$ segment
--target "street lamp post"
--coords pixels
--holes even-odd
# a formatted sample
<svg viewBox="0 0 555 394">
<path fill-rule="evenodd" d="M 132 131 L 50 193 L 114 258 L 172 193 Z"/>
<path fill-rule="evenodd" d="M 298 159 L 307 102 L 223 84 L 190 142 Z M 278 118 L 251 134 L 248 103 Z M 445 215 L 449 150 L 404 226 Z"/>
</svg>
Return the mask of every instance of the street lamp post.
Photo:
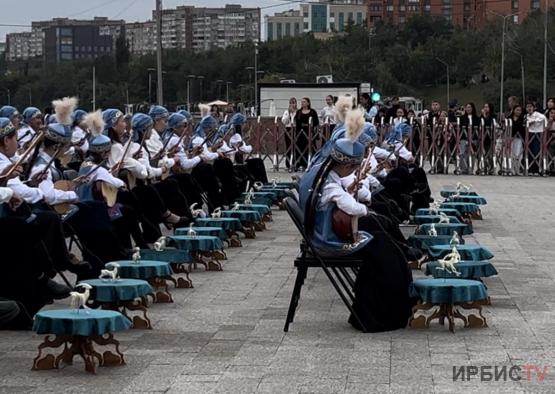
<svg viewBox="0 0 555 394">
<path fill-rule="evenodd" d="M 524 103 L 526 102 L 525 87 L 525 73 L 524 62 L 522 54 L 520 52 L 510 48 L 508 48 L 509 50 L 510 51 L 516 54 L 520 57 L 521 74 L 522 94 L 522 102 Z"/>
<path fill-rule="evenodd" d="M 226 84 L 226 102 L 230 103 L 229 102 L 229 85 L 233 82 L 227 81 Z"/>
<path fill-rule="evenodd" d="M 191 110 L 190 101 L 191 103 L 190 96 L 190 80 L 196 78 L 196 75 L 188 75 L 187 78 L 187 108 L 189 112 Z"/>
<path fill-rule="evenodd" d="M 252 81 L 252 73 L 249 71 L 253 71 L 256 69 L 253 67 L 249 66 L 244 69 L 248 71 L 249 79 L 249 87 L 248 87 L 246 92 L 247 100 L 249 100 L 249 105 L 252 97 L 250 94 L 250 88 Z"/>
<path fill-rule="evenodd" d="M 447 94 L 446 98 L 447 100 L 447 104 L 446 108 L 449 108 L 450 102 L 450 71 L 449 64 L 443 60 L 437 57 L 436 56 L 436 60 L 443 64 L 446 68 L 446 72 L 447 82 L 446 81 L 447 89 Z"/>
<path fill-rule="evenodd" d="M 548 40 L 547 42 L 548 34 L 548 10 L 549 12 L 548 4 L 548 0 L 545 0 L 545 5 L 544 36 L 544 44 L 543 79 L 543 102 L 544 108 L 547 108 L 547 48 Z"/>
<path fill-rule="evenodd" d="M 219 79 L 220 80 L 216 80 L 216 82 L 218 90 L 218 100 L 222 99 L 221 98 L 221 94 L 222 86 L 224 82 L 223 80 Z"/>
<path fill-rule="evenodd" d="M 203 86 L 203 82 L 204 76 L 197 76 L 197 78 L 199 81 L 199 101 L 202 102 Z"/>
<path fill-rule="evenodd" d="M 258 74 L 257 70 L 258 64 L 258 44 L 255 40 L 254 45 L 254 116 L 258 116 L 258 97 L 257 84 Z"/>
<path fill-rule="evenodd" d="M 156 52 L 157 66 L 157 101 L 158 105 L 163 105 L 163 94 L 162 59 L 162 33 L 161 24 L 162 0 L 156 0 L 156 14 L 157 46 Z"/>
<path fill-rule="evenodd" d="M 7 93 L 7 101 L 8 105 L 11 105 L 11 94 L 10 89 L 6 88 L 5 89 Z"/>
<path fill-rule="evenodd" d="M 489 10 L 488 11 L 493 14 L 502 17 L 503 21 L 502 28 L 502 40 L 501 47 L 502 45 L 501 60 L 500 83 L 500 107 L 499 105 L 500 117 L 503 113 L 504 95 L 504 72 L 505 50 L 505 30 L 506 22 L 507 18 L 512 17 L 519 14 L 518 13 L 508 14 L 510 15 L 505 15 Z"/>
</svg>

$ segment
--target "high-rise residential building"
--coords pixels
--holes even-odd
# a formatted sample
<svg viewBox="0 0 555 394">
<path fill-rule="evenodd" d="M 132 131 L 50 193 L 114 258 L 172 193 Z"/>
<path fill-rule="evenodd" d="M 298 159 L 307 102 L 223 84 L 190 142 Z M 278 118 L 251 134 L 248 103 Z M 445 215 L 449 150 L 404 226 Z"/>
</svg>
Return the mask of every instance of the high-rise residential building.
<svg viewBox="0 0 555 394">
<path fill-rule="evenodd" d="M 265 17 L 267 25 L 266 38 L 269 41 L 286 37 L 295 36 L 304 33 L 311 32 L 318 38 L 326 38 L 339 32 L 343 32 L 349 24 L 364 24 L 366 19 L 367 8 L 362 0 L 337 0 L 332 2 L 310 2 L 300 4 L 300 11 L 290 10 Z"/>
<path fill-rule="evenodd" d="M 240 5 L 228 4 L 221 8 L 211 8 L 188 6 L 179 6 L 173 9 L 165 9 L 161 11 L 162 43 L 162 49 L 191 49 L 196 51 L 207 50 L 215 48 L 224 48 L 231 45 L 260 40 L 260 8 L 244 8 Z M 156 11 L 153 11 L 152 21 L 127 24 L 126 34 L 128 45 L 133 54 L 145 54 L 155 50 L 157 37 L 156 26 Z"/>
<path fill-rule="evenodd" d="M 11 33 L 6 36 L 6 60 L 13 62 L 31 60 L 39 60 L 43 62 L 57 62 L 85 58 L 94 58 L 115 52 L 116 38 L 125 34 L 125 22 L 121 20 L 113 20 L 103 17 L 96 17 L 91 20 L 77 20 L 65 18 L 57 18 L 47 21 L 32 22 L 31 32 Z"/>
<path fill-rule="evenodd" d="M 367 0 L 367 24 L 369 28 L 373 27 L 377 21 L 382 20 L 395 24 L 404 24 L 411 16 L 418 15 L 443 17 L 454 25 L 472 29 L 483 27 L 488 20 L 503 15 L 512 15 L 511 20 L 515 23 L 520 23 L 532 11 L 545 8 L 545 2 L 539 0 L 415 0 Z"/>
</svg>

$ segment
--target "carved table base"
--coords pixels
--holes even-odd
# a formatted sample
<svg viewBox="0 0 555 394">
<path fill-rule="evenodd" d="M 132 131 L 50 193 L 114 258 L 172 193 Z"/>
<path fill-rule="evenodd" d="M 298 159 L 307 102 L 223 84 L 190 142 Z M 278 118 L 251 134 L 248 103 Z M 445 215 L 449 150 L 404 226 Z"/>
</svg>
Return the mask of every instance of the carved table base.
<svg viewBox="0 0 555 394">
<path fill-rule="evenodd" d="M 98 360 L 98 366 L 104 367 L 125 365 L 124 357 L 119 348 L 119 342 L 113 338 L 113 334 L 108 333 L 103 336 L 92 336 L 88 337 L 80 336 L 56 336 L 50 341 L 50 334 L 45 337 L 43 342 L 38 347 L 38 354 L 33 361 L 33 370 L 38 370 L 59 369 L 61 361 L 67 365 L 72 365 L 74 356 L 78 355 L 85 361 L 85 371 L 95 374 Z M 93 343 L 102 346 L 114 345 L 115 353 L 109 350 L 105 351 L 101 354 L 94 349 Z M 56 356 L 50 353 L 43 355 L 43 349 L 47 348 L 56 349 L 63 345 L 64 347 L 63 352 Z"/>
<path fill-rule="evenodd" d="M 174 273 L 177 276 L 176 281 L 176 288 L 192 288 L 194 287 L 189 275 L 190 271 L 189 266 L 190 263 L 171 263 L 172 269 Z"/>
<path fill-rule="evenodd" d="M 177 282 L 173 277 L 169 276 L 163 277 L 153 277 L 147 280 L 155 289 L 154 300 L 155 303 L 173 303 L 173 297 L 169 291 L 169 287 L 167 281 L 173 282 L 175 286 Z"/>
<path fill-rule="evenodd" d="M 103 302 L 94 301 L 91 305 L 93 308 L 99 307 L 103 309 L 117 311 L 121 313 L 134 323 L 133 324 L 132 329 L 152 329 L 151 321 L 147 315 L 147 308 L 148 304 L 147 297 L 145 296 L 140 299 L 131 301 Z M 152 294 L 151 296 L 155 301 L 155 295 Z M 139 312 L 134 314 L 129 312 Z"/>
<path fill-rule="evenodd" d="M 272 214 L 271 213 L 267 213 L 263 215 L 262 220 L 264 222 L 272 222 L 273 220 Z"/>
<path fill-rule="evenodd" d="M 414 328 L 429 328 L 431 321 L 437 319 L 440 325 L 444 325 L 445 319 L 447 319 L 449 326 L 449 331 L 454 333 L 455 323 L 455 319 L 460 319 L 463 323 L 465 328 L 475 328 L 488 327 L 486 319 L 482 314 L 482 306 L 485 300 L 481 300 L 470 303 L 440 304 L 420 303 L 412 308 L 413 313 L 408 322 L 409 327 Z M 478 313 L 469 313 L 466 315 L 461 312 L 465 310 L 476 310 Z"/>
<path fill-rule="evenodd" d="M 230 247 L 242 247 L 242 243 L 240 239 L 239 240 L 239 235 L 234 231 L 227 231 L 227 235 L 228 237 L 225 241 L 228 245 Z"/>
<path fill-rule="evenodd" d="M 206 271 L 222 271 L 222 266 L 219 260 L 226 260 L 227 258 L 225 252 L 221 251 L 205 251 L 203 252 L 197 251 L 191 253 L 193 258 L 192 267 L 197 270 L 198 264 L 204 265 Z"/>
</svg>

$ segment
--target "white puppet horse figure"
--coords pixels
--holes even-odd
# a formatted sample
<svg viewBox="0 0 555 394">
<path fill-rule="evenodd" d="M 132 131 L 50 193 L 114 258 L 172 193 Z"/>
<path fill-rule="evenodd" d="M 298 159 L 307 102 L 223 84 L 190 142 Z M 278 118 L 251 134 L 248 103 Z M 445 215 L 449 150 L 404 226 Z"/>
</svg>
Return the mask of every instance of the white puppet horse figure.
<svg viewBox="0 0 555 394">
<path fill-rule="evenodd" d="M 438 234 L 435 225 L 435 223 L 431 223 L 430 227 L 428 231 L 428 235 L 433 237 L 437 237 Z"/>
<path fill-rule="evenodd" d="M 190 206 L 190 210 L 193 218 L 202 218 L 206 216 L 206 214 L 202 208 L 197 208 L 195 207 L 199 204 L 197 203 L 195 203 Z"/>
<path fill-rule="evenodd" d="M 450 240 L 450 246 L 453 247 L 458 247 L 459 244 L 460 246 L 460 239 L 457 232 L 458 231 L 454 231 L 451 239 Z"/>
<path fill-rule="evenodd" d="M 104 280 L 117 281 L 119 277 L 119 271 L 120 265 L 117 263 L 111 262 L 113 263 L 108 263 L 104 266 L 108 269 L 102 269 L 99 278 L 100 279 Z"/>
<path fill-rule="evenodd" d="M 221 218 L 222 214 L 222 211 L 220 207 L 218 207 L 211 213 L 212 218 Z"/>
<path fill-rule="evenodd" d="M 446 224 L 450 223 L 449 217 L 443 212 L 440 212 L 439 215 L 440 219 L 438 223 L 441 224 Z"/>
<path fill-rule="evenodd" d="M 76 309 L 76 313 L 79 313 L 79 308 L 90 309 L 86 304 L 90 296 L 90 291 L 93 287 L 86 283 L 76 286 L 85 289 L 83 293 L 76 291 L 70 292 L 70 307 Z M 87 310 L 86 313 L 90 313 Z"/>
<path fill-rule="evenodd" d="M 196 237 L 197 236 L 197 232 L 193 229 L 194 223 L 191 223 L 188 230 L 187 235 L 188 236 L 192 237 Z"/>
<path fill-rule="evenodd" d="M 155 250 L 157 251 L 161 251 L 165 249 L 167 245 L 167 240 L 168 240 L 166 236 L 161 236 L 153 245 Z"/>
<path fill-rule="evenodd" d="M 140 253 L 140 249 L 139 247 L 135 247 L 134 249 L 134 253 L 132 255 L 132 261 L 135 263 L 140 263 L 141 257 Z"/>
<path fill-rule="evenodd" d="M 235 202 L 231 209 L 231 210 L 235 210 L 233 211 L 239 210 L 240 206 L 241 205 L 237 202 Z"/>
<path fill-rule="evenodd" d="M 458 277 L 462 274 L 456 269 L 455 265 L 459 263 L 461 259 L 460 255 L 456 247 L 454 245 L 451 252 L 446 255 L 441 259 L 438 259 L 439 266 L 437 269 L 450 273 Z"/>
<path fill-rule="evenodd" d="M 252 190 L 248 192 L 245 198 L 244 203 L 246 205 L 252 205 L 252 200 L 254 196 L 254 192 Z"/>
</svg>

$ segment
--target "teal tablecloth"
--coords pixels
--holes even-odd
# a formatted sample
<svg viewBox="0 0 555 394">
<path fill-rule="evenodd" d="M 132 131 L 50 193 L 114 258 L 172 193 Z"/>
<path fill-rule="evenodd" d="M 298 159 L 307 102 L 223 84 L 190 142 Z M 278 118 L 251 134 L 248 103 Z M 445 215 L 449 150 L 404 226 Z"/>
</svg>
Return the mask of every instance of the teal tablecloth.
<svg viewBox="0 0 555 394">
<path fill-rule="evenodd" d="M 192 228 L 196 233 L 196 235 L 201 236 L 201 235 L 214 236 L 218 237 L 223 240 L 227 239 L 227 235 L 225 231 L 222 227 L 218 226 L 210 227 L 203 227 L 193 226 Z M 189 226 L 184 228 L 179 228 L 175 230 L 174 235 L 179 236 L 186 236 L 189 230 Z"/>
<path fill-rule="evenodd" d="M 480 205 L 486 205 L 487 203 L 486 199 L 484 197 L 478 196 L 460 196 L 458 197 L 450 197 L 451 202 L 457 202 L 474 203 Z"/>
<path fill-rule="evenodd" d="M 408 238 L 408 243 L 412 246 L 421 249 L 427 249 L 433 245 L 448 245 L 452 237 L 451 235 L 439 235 L 435 237 L 428 235 L 413 235 Z M 464 244 L 464 239 L 461 237 L 459 237 L 461 244 Z"/>
<path fill-rule="evenodd" d="M 443 198 L 447 198 L 455 194 L 457 194 L 457 192 L 456 190 L 442 190 L 441 189 L 440 194 Z M 478 194 L 474 191 L 460 191 L 458 194 L 462 196 L 478 196 Z"/>
<path fill-rule="evenodd" d="M 84 336 L 103 335 L 107 333 L 129 329 L 132 325 L 131 321 L 120 313 L 115 311 L 96 309 L 80 310 L 66 309 L 54 310 L 41 311 L 36 314 L 34 318 L 33 330 L 38 334 L 49 334 L 75 336 L 75 335 Z"/>
<path fill-rule="evenodd" d="M 439 215 L 415 215 L 414 218 L 414 223 L 417 224 L 435 223 L 439 223 L 439 222 L 441 218 Z M 461 223 L 461 221 L 455 216 L 448 216 L 449 220 L 449 223 Z"/>
<path fill-rule="evenodd" d="M 480 209 L 479 205 L 474 203 L 468 202 L 467 203 L 461 202 L 445 202 L 441 204 L 441 208 L 457 209 L 461 214 L 472 214 L 476 213 L 480 211 Z"/>
<path fill-rule="evenodd" d="M 130 301 L 154 292 L 154 291 L 150 284 L 144 280 L 136 279 L 120 279 L 115 281 L 95 279 L 81 281 L 80 284 L 85 283 L 90 284 L 94 289 L 92 292 L 90 299 L 100 302 L 107 302 Z"/>
<path fill-rule="evenodd" d="M 294 188 L 298 185 L 297 182 L 291 181 L 289 182 L 276 182 L 276 186 L 284 188 L 290 188 L 288 189 Z M 268 186 L 272 187 L 273 186 L 273 182 L 270 182 L 266 184 L 263 186 Z"/>
<path fill-rule="evenodd" d="M 490 250 L 483 246 L 475 244 L 467 244 L 463 245 L 459 245 L 457 249 L 461 257 L 461 260 L 470 260 L 475 261 L 488 260 L 494 257 Z M 447 244 L 448 245 L 438 245 L 430 246 L 429 250 L 431 255 L 435 258 L 441 258 L 447 254 L 452 250 L 451 246 Z"/>
<path fill-rule="evenodd" d="M 287 197 L 287 193 L 289 189 L 290 188 L 277 186 L 275 188 L 271 186 L 263 186 L 260 192 L 270 192 L 275 194 L 277 198 L 278 199 L 282 199 L 286 197 Z"/>
<path fill-rule="evenodd" d="M 444 279 L 428 278 L 426 279 L 417 279 L 411 284 L 410 291 L 410 296 L 420 298 L 424 303 L 441 304 L 451 304 L 461 302 L 470 302 L 487 299 L 488 295 L 484 284 L 477 280 L 459 279 Z"/>
<path fill-rule="evenodd" d="M 200 236 L 192 237 L 184 235 L 185 236 L 171 236 L 170 238 L 174 241 L 178 248 L 183 249 L 190 251 L 210 251 L 219 250 L 223 249 L 223 244 L 222 240 L 218 237 L 212 236 Z"/>
<path fill-rule="evenodd" d="M 466 224 L 462 223 L 451 223 L 447 224 L 445 223 L 439 224 L 439 223 L 434 225 L 438 235 L 452 235 L 454 231 L 461 235 L 468 235 L 473 233 L 472 227 Z M 431 228 L 431 224 L 423 224 L 418 227 L 416 234 L 428 234 L 429 229 Z"/>
<path fill-rule="evenodd" d="M 253 210 L 257 211 L 260 215 L 264 215 L 272 212 L 270 206 L 262 204 L 239 204 L 238 207 L 241 210 Z"/>
<path fill-rule="evenodd" d="M 172 248 L 165 248 L 164 250 L 158 251 L 150 249 L 142 249 L 140 252 L 142 259 L 147 260 L 161 261 L 171 263 L 188 263 L 192 261 L 192 258 L 190 254 L 187 250 L 184 250 Z M 217 229 L 221 231 L 220 227 Z"/>
<path fill-rule="evenodd" d="M 252 204 L 261 204 L 270 206 L 274 203 L 277 202 L 278 199 L 276 194 L 271 192 L 253 192 L 254 194 L 251 199 Z M 242 193 L 242 195 L 238 202 L 240 203 L 244 203 L 244 201 L 247 195 L 247 193 Z"/>
<path fill-rule="evenodd" d="M 462 219 L 461 215 L 459 211 L 455 209 L 446 208 L 442 208 L 437 211 L 442 212 L 449 216 L 454 216 L 458 218 L 459 220 Z M 415 216 L 419 216 L 430 215 L 432 214 L 432 210 L 427 208 L 420 208 L 415 212 Z"/>
<path fill-rule="evenodd" d="M 147 280 L 154 277 L 172 276 L 173 272 L 169 263 L 164 261 L 158 261 L 141 259 L 140 261 L 136 262 L 130 260 L 122 261 L 116 261 L 114 262 L 120 265 L 119 274 L 121 278 L 143 279 Z"/>
<path fill-rule="evenodd" d="M 240 220 L 236 218 L 197 218 L 195 221 L 198 226 L 203 227 L 219 227 L 227 231 L 234 231 L 242 229 L 242 225 Z"/>
<path fill-rule="evenodd" d="M 435 278 L 444 278 L 475 279 L 497 275 L 497 271 L 491 262 L 487 260 L 477 261 L 472 261 L 464 260 L 455 265 L 457 271 L 462 274 L 458 276 L 447 271 L 439 269 L 439 263 L 435 261 L 428 262 L 426 266 L 425 275 L 431 275 Z"/>
<path fill-rule="evenodd" d="M 242 221 L 255 222 L 259 222 L 262 220 L 261 216 L 259 212 L 255 210 L 222 210 L 222 216 L 225 217 L 236 218 Z"/>
</svg>

